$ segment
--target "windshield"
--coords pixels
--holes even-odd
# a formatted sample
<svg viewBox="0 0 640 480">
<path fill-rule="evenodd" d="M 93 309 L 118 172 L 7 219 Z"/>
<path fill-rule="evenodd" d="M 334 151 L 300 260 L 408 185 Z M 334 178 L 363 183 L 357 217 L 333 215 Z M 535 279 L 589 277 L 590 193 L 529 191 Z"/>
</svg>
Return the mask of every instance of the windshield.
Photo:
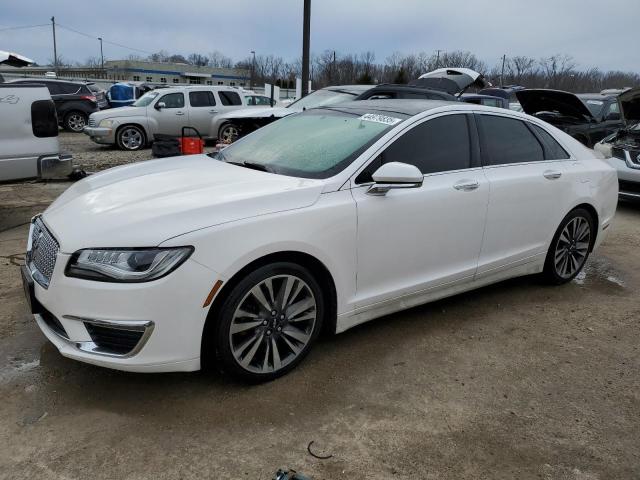
<svg viewBox="0 0 640 480">
<path fill-rule="evenodd" d="M 234 164 L 247 164 L 273 173 L 306 178 L 327 178 L 336 174 L 348 166 L 352 161 L 386 132 L 404 119 L 404 115 L 394 114 L 390 116 L 375 114 L 360 115 L 349 112 L 327 109 L 319 109 L 289 116 L 263 127 L 219 152 L 215 158 Z"/>
<path fill-rule="evenodd" d="M 139 107 L 145 107 L 149 105 L 159 94 L 159 93 L 155 91 L 151 91 L 146 93 L 133 103 L 132 106 Z"/>
<path fill-rule="evenodd" d="M 602 110 L 604 103 L 604 102 L 600 100 L 588 99 L 582 99 L 590 111 L 591 113 L 594 117 L 598 117 L 600 114 Z"/>
<path fill-rule="evenodd" d="M 328 90 L 318 90 L 292 103 L 285 108 L 292 108 L 297 110 L 301 110 L 323 106 L 326 106 L 343 102 L 355 99 L 357 95 L 354 93 L 350 93 Z"/>
</svg>

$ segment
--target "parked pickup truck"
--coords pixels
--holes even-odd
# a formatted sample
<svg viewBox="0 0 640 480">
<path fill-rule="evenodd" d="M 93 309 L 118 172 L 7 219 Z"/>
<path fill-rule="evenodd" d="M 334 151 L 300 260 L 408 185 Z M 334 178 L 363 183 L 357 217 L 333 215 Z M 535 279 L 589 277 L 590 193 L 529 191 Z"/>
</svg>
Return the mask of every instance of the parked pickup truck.
<svg viewBox="0 0 640 480">
<path fill-rule="evenodd" d="M 130 106 L 93 113 L 89 118 L 89 124 L 83 131 L 95 142 L 101 144 L 114 144 L 123 150 L 138 150 L 152 143 L 156 134 L 180 136 L 183 127 L 194 127 L 204 138 L 208 138 L 212 119 L 215 115 L 246 107 L 248 103 L 243 91 L 230 87 L 194 86 L 181 86 L 148 91 Z"/>
</svg>

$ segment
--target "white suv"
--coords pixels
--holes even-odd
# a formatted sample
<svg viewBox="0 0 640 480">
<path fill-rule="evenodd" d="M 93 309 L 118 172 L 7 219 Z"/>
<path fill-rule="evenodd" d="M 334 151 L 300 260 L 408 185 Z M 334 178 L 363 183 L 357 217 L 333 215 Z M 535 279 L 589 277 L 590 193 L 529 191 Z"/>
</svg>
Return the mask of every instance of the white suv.
<svg viewBox="0 0 640 480">
<path fill-rule="evenodd" d="M 123 150 L 139 150 L 152 142 L 156 134 L 180 135 L 183 127 L 194 127 L 204 138 L 208 138 L 212 118 L 217 114 L 246 107 L 248 102 L 243 92 L 237 89 L 229 87 L 183 86 L 149 91 L 128 107 L 115 108 L 91 114 L 88 127 L 83 130 L 95 142 L 101 144 L 115 144 Z"/>
</svg>

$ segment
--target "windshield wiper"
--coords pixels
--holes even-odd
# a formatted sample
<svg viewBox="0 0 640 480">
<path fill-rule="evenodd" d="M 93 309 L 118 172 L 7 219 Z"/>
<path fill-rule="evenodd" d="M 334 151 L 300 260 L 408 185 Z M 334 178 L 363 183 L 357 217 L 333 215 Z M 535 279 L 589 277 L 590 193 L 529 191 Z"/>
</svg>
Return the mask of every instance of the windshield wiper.
<svg viewBox="0 0 640 480">
<path fill-rule="evenodd" d="M 270 168 L 263 164 L 247 161 L 246 161 L 239 165 L 241 165 L 251 169 L 267 172 L 271 172 Z"/>
</svg>

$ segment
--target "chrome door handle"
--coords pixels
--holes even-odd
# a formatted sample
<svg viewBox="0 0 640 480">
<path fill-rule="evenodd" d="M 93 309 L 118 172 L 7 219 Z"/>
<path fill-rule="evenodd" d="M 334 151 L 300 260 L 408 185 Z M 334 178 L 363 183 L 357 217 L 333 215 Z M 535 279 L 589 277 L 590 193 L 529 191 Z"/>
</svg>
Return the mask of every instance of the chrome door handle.
<svg viewBox="0 0 640 480">
<path fill-rule="evenodd" d="M 210 110 L 209 113 L 218 113 L 218 111 L 216 110 Z"/>
<path fill-rule="evenodd" d="M 453 185 L 453 188 L 457 190 L 464 191 L 471 191 L 476 190 L 479 186 L 479 185 L 478 181 L 469 181 L 463 180 Z"/>
<path fill-rule="evenodd" d="M 552 170 L 548 170 L 543 173 L 543 175 L 546 179 L 553 180 L 560 178 L 563 174 L 559 171 Z"/>
<path fill-rule="evenodd" d="M 183 116 L 184 114 L 184 112 L 176 112 L 175 115 L 179 116 Z"/>
</svg>

